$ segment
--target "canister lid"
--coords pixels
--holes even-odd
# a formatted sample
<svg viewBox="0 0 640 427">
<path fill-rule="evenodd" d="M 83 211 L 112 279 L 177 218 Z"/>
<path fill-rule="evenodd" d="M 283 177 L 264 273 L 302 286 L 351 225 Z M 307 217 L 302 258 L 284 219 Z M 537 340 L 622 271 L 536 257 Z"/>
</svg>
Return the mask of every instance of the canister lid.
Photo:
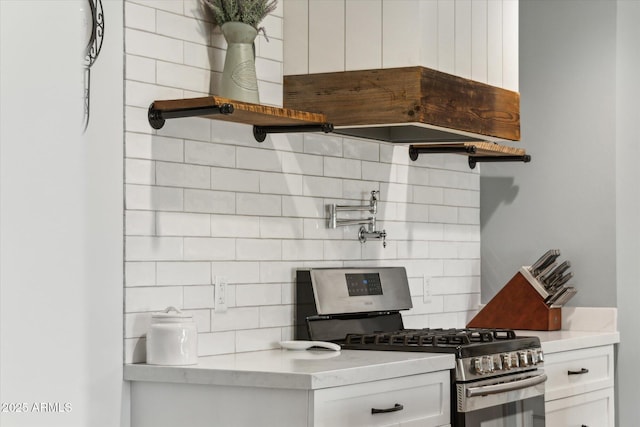
<svg viewBox="0 0 640 427">
<path fill-rule="evenodd" d="M 184 312 L 172 306 L 170 306 L 161 312 L 157 312 L 152 314 L 152 322 L 163 323 L 172 323 L 185 322 L 192 321 L 192 315 Z"/>
</svg>

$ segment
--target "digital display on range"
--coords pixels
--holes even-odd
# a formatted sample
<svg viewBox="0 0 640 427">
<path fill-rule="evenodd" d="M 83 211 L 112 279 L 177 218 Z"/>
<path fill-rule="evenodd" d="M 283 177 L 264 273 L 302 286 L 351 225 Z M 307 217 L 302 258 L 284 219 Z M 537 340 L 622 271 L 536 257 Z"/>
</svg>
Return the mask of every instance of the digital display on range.
<svg viewBox="0 0 640 427">
<path fill-rule="evenodd" d="M 347 287 L 349 296 L 383 295 L 379 273 L 364 273 L 362 274 L 346 274 Z"/>
</svg>

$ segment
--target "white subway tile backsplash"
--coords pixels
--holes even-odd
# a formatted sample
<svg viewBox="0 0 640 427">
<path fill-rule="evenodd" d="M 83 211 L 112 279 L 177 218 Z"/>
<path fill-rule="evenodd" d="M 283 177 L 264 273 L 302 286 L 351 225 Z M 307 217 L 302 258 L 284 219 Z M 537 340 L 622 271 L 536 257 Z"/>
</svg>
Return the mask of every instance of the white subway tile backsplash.
<svg viewBox="0 0 640 427">
<path fill-rule="evenodd" d="M 140 312 L 160 311 L 170 306 L 181 308 L 183 299 L 183 286 L 174 286 L 172 287 L 134 287 L 125 289 L 125 312 L 129 313 Z"/>
<path fill-rule="evenodd" d="M 243 260 L 280 260 L 282 249 L 280 240 L 254 239 L 237 239 L 236 248 L 236 259 Z"/>
<path fill-rule="evenodd" d="M 256 41 L 256 45 L 258 53 L 257 56 L 267 59 L 275 61 L 282 62 L 283 56 L 283 41 L 275 38 L 270 38 L 268 43 L 264 37 L 259 37 Z"/>
<path fill-rule="evenodd" d="M 139 262 L 127 261 L 125 264 L 125 286 L 153 286 L 156 282 L 156 262 Z"/>
<path fill-rule="evenodd" d="M 229 192 L 201 190 L 184 189 L 184 210 L 190 212 L 215 213 L 235 213 L 235 193 Z"/>
<path fill-rule="evenodd" d="M 276 173 L 265 173 L 260 173 L 260 192 L 265 193 L 289 195 L 298 195 L 302 194 L 302 178 L 300 175 Z"/>
<path fill-rule="evenodd" d="M 214 166 L 231 167 L 235 167 L 235 148 L 232 146 L 195 141 L 185 141 L 184 146 L 184 159 L 186 163 Z"/>
<path fill-rule="evenodd" d="M 209 69 L 216 72 L 222 72 L 224 64 L 225 54 L 225 50 L 220 49 L 196 43 L 184 41 L 184 65 L 205 69 Z"/>
<path fill-rule="evenodd" d="M 303 176 L 303 194 L 307 196 L 323 197 L 342 198 L 342 179 L 310 176 Z"/>
<path fill-rule="evenodd" d="M 479 207 L 480 193 L 479 191 L 468 190 L 450 189 L 444 188 L 444 203 L 451 206 L 475 207 Z"/>
<path fill-rule="evenodd" d="M 475 207 L 470 207 L 466 208 L 460 207 L 458 210 L 458 224 L 467 224 L 480 225 L 480 209 Z"/>
<path fill-rule="evenodd" d="M 206 33 L 210 24 L 203 21 L 194 19 L 191 17 L 182 16 L 174 13 L 169 13 L 162 11 L 158 11 L 156 15 L 156 24 L 158 32 L 167 36 L 177 39 L 199 43 L 206 42 L 206 38 L 204 41 L 202 35 Z"/>
<path fill-rule="evenodd" d="M 155 165 L 154 161 L 134 159 L 125 159 L 125 183 L 130 184 L 138 184 L 155 185 Z"/>
<path fill-rule="evenodd" d="M 214 300 L 214 287 L 210 285 L 204 286 L 183 286 L 183 307 L 186 309 L 205 309 L 213 306 Z"/>
<path fill-rule="evenodd" d="M 127 83 L 131 81 L 137 81 L 151 83 L 155 83 L 156 79 L 156 65 L 155 60 L 134 55 L 126 55 L 125 60 L 125 76 L 127 80 Z"/>
<path fill-rule="evenodd" d="M 126 1 L 124 6 L 125 28 L 132 28 L 142 30 L 149 32 L 154 32 L 156 28 L 156 10 L 153 8 L 147 7 Z"/>
<path fill-rule="evenodd" d="M 210 216 L 206 214 L 176 213 L 167 212 L 158 212 L 156 218 L 157 236 L 205 236 L 210 235 Z"/>
<path fill-rule="evenodd" d="M 323 175 L 323 159 L 321 156 L 296 153 L 282 152 L 280 156 L 282 164 L 282 171 L 285 173 L 292 173 L 310 175 Z"/>
<path fill-rule="evenodd" d="M 205 166 L 200 166 L 177 163 L 156 162 L 156 181 L 158 185 L 179 187 L 186 188 L 202 188 L 206 189 L 210 188 L 211 178 L 210 168 Z"/>
<path fill-rule="evenodd" d="M 211 262 L 211 271 L 212 277 L 225 277 L 229 283 L 237 284 L 252 283 L 256 283 L 260 281 L 260 268 L 258 262 L 227 261 L 229 262 Z"/>
<path fill-rule="evenodd" d="M 283 239 L 303 239 L 303 219 L 284 218 L 263 217 L 259 219 L 260 227 L 260 237 L 264 239 L 276 238 Z"/>
<path fill-rule="evenodd" d="M 260 306 L 281 304 L 281 284 L 270 283 L 270 284 L 262 283 L 264 284 L 258 284 L 236 285 L 236 304 L 238 307 L 247 306 Z"/>
<path fill-rule="evenodd" d="M 282 305 L 278 306 L 264 306 L 260 307 L 259 312 L 260 327 L 264 328 L 277 327 L 283 327 L 292 325 L 294 320 L 294 311 L 292 305 Z"/>
<path fill-rule="evenodd" d="M 314 154 L 338 157 L 342 157 L 343 151 L 343 138 L 313 133 L 304 134 L 304 152 L 310 154 Z"/>
<path fill-rule="evenodd" d="M 458 208 L 450 206 L 435 205 L 431 205 L 429 208 L 429 217 L 431 222 L 440 223 L 458 223 Z"/>
<path fill-rule="evenodd" d="M 260 237 L 260 225 L 259 221 L 256 217 L 248 216 L 222 215 L 211 215 L 211 236 L 216 237 Z"/>
<path fill-rule="evenodd" d="M 223 238 L 195 237 L 184 237 L 184 260 L 191 260 L 203 261 L 214 260 L 231 260 L 235 259 L 235 251 L 236 243 L 235 239 Z"/>
<path fill-rule="evenodd" d="M 354 179 L 361 179 L 361 161 L 349 159 L 330 157 L 324 157 L 324 176 L 335 177 Z"/>
<path fill-rule="evenodd" d="M 154 212 L 150 211 L 132 211 L 130 210 L 125 212 L 125 234 L 128 236 L 151 236 L 156 234 L 156 225 Z"/>
<path fill-rule="evenodd" d="M 480 225 L 462 225 L 444 224 L 444 239 L 448 241 L 462 241 L 471 242 L 480 240 Z"/>
<path fill-rule="evenodd" d="M 256 57 L 256 68 L 257 78 L 260 80 L 273 83 L 279 85 L 282 89 L 282 63 L 277 61 Z M 261 99 L 264 92 L 260 91 Z"/>
<path fill-rule="evenodd" d="M 211 284 L 211 268 L 209 262 L 156 262 L 157 285 L 161 286 L 178 285 L 200 285 Z"/>
<path fill-rule="evenodd" d="M 480 260 L 468 260 L 462 259 L 460 260 L 444 260 L 444 275 L 452 277 L 461 276 L 480 276 Z"/>
<path fill-rule="evenodd" d="M 480 293 L 474 294 L 444 295 L 444 311 L 450 312 L 467 311 L 477 309 L 480 303 Z"/>
<path fill-rule="evenodd" d="M 442 204 L 444 197 L 444 193 L 442 188 L 425 186 L 413 186 L 413 200 L 415 203 L 432 204 Z"/>
<path fill-rule="evenodd" d="M 138 158 L 154 160 L 160 160 L 178 162 L 182 162 L 184 158 L 183 153 L 184 151 L 182 139 L 168 138 L 155 135 L 132 133 L 126 133 L 127 142 L 126 147 L 126 158 Z"/>
<path fill-rule="evenodd" d="M 254 171 L 220 168 L 212 168 L 211 175 L 211 187 L 214 189 L 219 190 L 243 192 L 259 192 L 260 188 L 260 174 Z"/>
<path fill-rule="evenodd" d="M 380 144 L 376 142 L 371 142 L 364 140 L 360 140 L 344 139 L 343 144 L 343 154 L 345 158 L 349 158 L 377 162 L 379 159 L 379 148 Z M 358 2 L 363 0 L 354 0 Z"/>
<path fill-rule="evenodd" d="M 237 147 L 237 158 L 236 162 L 238 168 L 245 169 L 267 171 L 281 171 L 282 169 L 280 160 L 277 153 L 275 151 L 256 148 L 242 147 Z"/>
<path fill-rule="evenodd" d="M 158 135 L 192 140 L 205 141 L 209 141 L 211 137 L 211 129 L 210 124 L 212 121 L 197 117 L 185 117 L 187 118 L 171 119 L 166 121 L 163 128 L 157 131 Z M 145 108 L 143 116 L 146 120 L 147 110 Z M 145 129 L 149 130 L 149 125 L 147 121 Z"/>
<path fill-rule="evenodd" d="M 183 239 L 180 237 L 150 237 L 128 236 L 125 239 L 125 256 L 127 260 L 134 261 L 146 261 L 177 260 L 182 259 L 183 253 Z"/>
<path fill-rule="evenodd" d="M 182 41 L 156 34 L 133 29 L 125 28 L 125 47 L 126 53 L 156 59 L 163 61 L 168 61 L 178 63 L 182 62 L 183 54 L 183 45 Z"/>
<path fill-rule="evenodd" d="M 263 329 L 242 330 L 236 332 L 236 351 L 241 352 L 265 350 L 279 348 L 279 343 L 281 335 L 281 331 L 280 328 L 261 328 Z"/>
<path fill-rule="evenodd" d="M 319 240 L 284 240 L 282 243 L 282 256 L 283 260 L 322 260 L 324 256 L 323 247 L 323 241 Z"/>
<path fill-rule="evenodd" d="M 322 199 L 318 198 L 297 196 L 282 196 L 282 215 L 285 217 L 321 218 L 326 217 L 326 209 Z"/>
<path fill-rule="evenodd" d="M 236 331 L 228 331 L 226 332 L 216 332 L 199 334 L 198 339 L 198 352 L 199 356 L 216 355 L 221 354 L 234 353 L 236 349 L 235 341 Z"/>
<path fill-rule="evenodd" d="M 275 195 L 257 194 L 237 193 L 236 199 L 237 199 L 237 214 L 253 215 L 276 216 L 280 216 L 282 211 L 282 206 L 281 196 Z"/>
<path fill-rule="evenodd" d="M 407 147 L 320 133 L 271 134 L 259 145 L 253 137 L 251 125 L 194 117 L 167 120 L 163 128 L 155 132 L 147 122 L 147 108 L 153 100 L 205 96 L 218 90 L 227 47 L 218 27 L 207 21 L 198 0 L 125 0 L 126 89 L 125 94 L 125 362 L 145 361 L 145 333 L 150 313 L 172 305 L 194 315 L 199 331 L 200 356 L 276 348 L 279 340 L 293 338 L 295 273 L 300 268 L 383 266 L 405 266 L 415 306 L 405 318 L 405 325 L 454 327 L 463 326 L 479 304 L 480 270 L 479 172 L 469 170 L 463 156 L 443 155 L 421 156 L 415 163 L 409 159 Z M 282 74 L 308 73 L 309 59 L 304 52 L 326 43 L 327 34 L 318 31 L 324 15 L 335 9 L 345 18 L 329 36 L 342 40 L 335 45 L 354 49 L 365 34 L 357 34 L 358 23 L 380 20 L 378 27 L 366 32 L 367 41 L 393 29 L 393 19 L 403 7 L 418 11 L 417 20 L 438 12 L 441 0 L 424 0 L 419 6 L 395 0 L 318 0 L 280 3 L 277 11 L 264 21 L 271 42 L 260 36 L 256 43 L 258 81 L 262 104 L 282 106 Z M 387 230 L 387 248 L 376 238 L 361 244 L 357 238 L 359 226 L 327 228 L 327 203 L 367 204 L 372 190 L 380 190 L 377 228 Z M 373 43 L 345 59 L 342 48 L 325 52 L 327 60 L 320 64 L 316 55 L 311 68 L 357 68 L 369 63 L 407 60 L 396 53 L 383 59 L 380 44 Z M 419 52 L 420 60 L 438 62 L 438 36 L 464 31 L 451 28 L 439 32 L 423 25 L 418 35 L 434 35 L 429 52 Z M 292 25 L 299 32 L 283 34 L 284 11 L 313 8 L 313 19 Z M 222 277 L 227 281 L 227 312 L 214 311 L 214 283 Z M 425 276 L 431 281 L 430 294 L 425 295 L 422 283 Z M 361 212 L 341 212 L 346 219 L 360 217 Z M 366 8 L 367 14 L 358 14 L 358 7 Z M 406 48 L 407 39 L 395 38 Z M 445 14 L 455 8 L 445 4 Z M 460 52 L 446 52 L 453 58 Z"/>
<path fill-rule="evenodd" d="M 235 330 L 250 329 L 258 328 L 260 325 L 260 315 L 258 307 L 239 307 L 235 308 L 231 308 L 226 311 L 221 313 L 217 312 L 212 312 L 212 329 L 214 332 Z"/>
<path fill-rule="evenodd" d="M 161 61 L 157 61 L 157 73 L 156 78 L 158 84 L 171 87 L 199 92 L 208 93 L 210 89 L 212 75 L 209 70 Z"/>
</svg>

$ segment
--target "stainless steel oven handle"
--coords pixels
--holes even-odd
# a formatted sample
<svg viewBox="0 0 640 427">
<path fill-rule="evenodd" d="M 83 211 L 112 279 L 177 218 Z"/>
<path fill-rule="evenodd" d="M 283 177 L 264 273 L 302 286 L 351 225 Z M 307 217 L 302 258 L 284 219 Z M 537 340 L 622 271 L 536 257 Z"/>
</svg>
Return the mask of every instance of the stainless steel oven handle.
<svg viewBox="0 0 640 427">
<path fill-rule="evenodd" d="M 548 376 L 544 373 L 521 380 L 518 380 L 506 383 L 468 388 L 466 391 L 466 396 L 470 397 L 495 394 L 521 389 L 537 385 L 546 381 Z"/>
</svg>

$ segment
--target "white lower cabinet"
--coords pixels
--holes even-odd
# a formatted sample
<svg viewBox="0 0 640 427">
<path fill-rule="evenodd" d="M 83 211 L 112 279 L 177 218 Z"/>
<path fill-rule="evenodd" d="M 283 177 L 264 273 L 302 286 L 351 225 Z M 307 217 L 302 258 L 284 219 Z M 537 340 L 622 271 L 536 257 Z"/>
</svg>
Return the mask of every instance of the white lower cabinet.
<svg viewBox="0 0 640 427">
<path fill-rule="evenodd" d="M 449 370 L 335 387 L 311 390 L 259 387 L 245 387 L 133 381 L 131 387 L 131 427 L 174 427 L 182 425 L 192 427 L 234 426 L 315 427 L 401 426 L 406 427 L 435 427 L 448 426 L 450 422 Z"/>
<path fill-rule="evenodd" d="M 352 385 L 318 390 L 313 392 L 311 397 L 313 408 L 313 421 L 311 425 L 315 427 L 324 426 L 368 426 L 372 427 L 383 426 L 439 426 L 448 425 L 450 419 L 449 372 L 437 372 Z"/>
<path fill-rule="evenodd" d="M 614 427 L 614 362 L 613 345 L 607 345 L 547 354 L 545 360 L 545 370 L 548 376 L 545 393 L 546 427 Z"/>
</svg>

